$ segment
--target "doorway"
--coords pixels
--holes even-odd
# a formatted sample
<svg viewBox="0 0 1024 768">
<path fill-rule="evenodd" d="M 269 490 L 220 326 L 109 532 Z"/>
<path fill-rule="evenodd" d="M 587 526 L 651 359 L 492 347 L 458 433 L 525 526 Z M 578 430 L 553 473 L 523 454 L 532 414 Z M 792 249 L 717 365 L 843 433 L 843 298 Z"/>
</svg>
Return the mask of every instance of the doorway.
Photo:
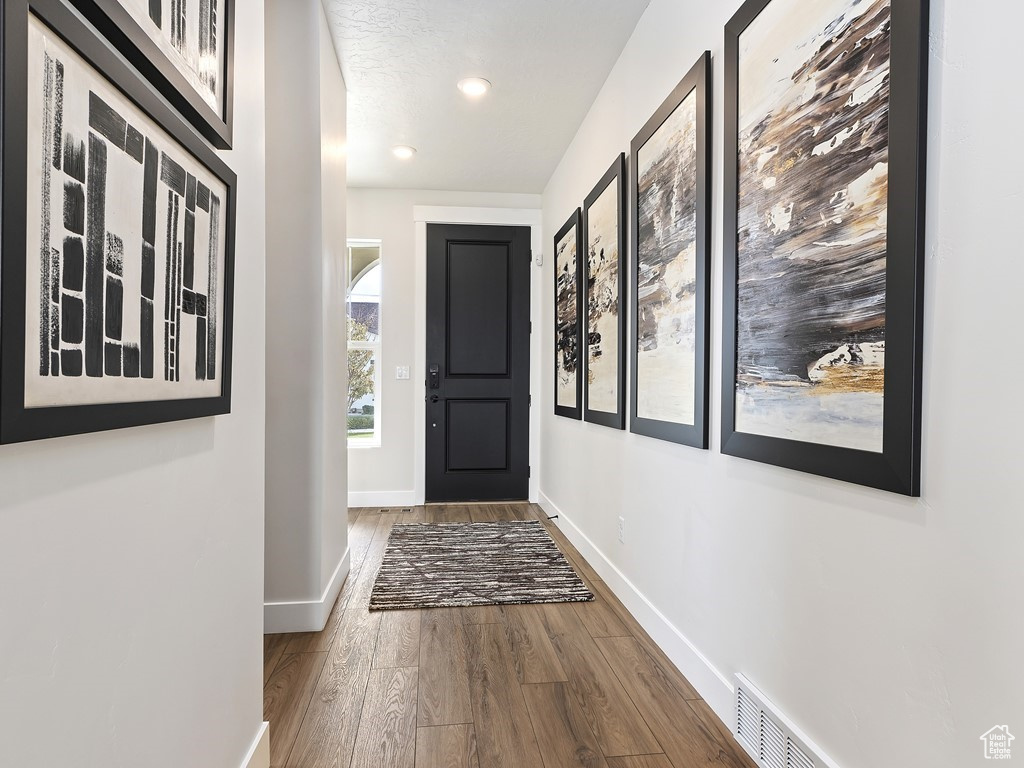
<svg viewBox="0 0 1024 768">
<path fill-rule="evenodd" d="M 427 502 L 526 500 L 529 494 L 530 396 L 530 227 L 428 224 L 426 257 L 425 496 Z"/>
</svg>

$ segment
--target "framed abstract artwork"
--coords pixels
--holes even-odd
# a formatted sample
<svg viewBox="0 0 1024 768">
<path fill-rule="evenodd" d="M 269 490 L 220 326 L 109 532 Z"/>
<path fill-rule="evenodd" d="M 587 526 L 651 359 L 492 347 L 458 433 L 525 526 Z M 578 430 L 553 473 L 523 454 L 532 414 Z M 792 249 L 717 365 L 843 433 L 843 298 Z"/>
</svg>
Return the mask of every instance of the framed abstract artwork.
<svg viewBox="0 0 1024 768">
<path fill-rule="evenodd" d="M 749 0 L 726 26 L 725 232 L 722 451 L 730 454 L 907 495 L 920 494 L 921 365 L 926 101 L 927 0 Z"/>
<path fill-rule="evenodd" d="M 581 361 L 582 343 L 582 312 L 583 300 L 581 278 L 583 273 L 581 212 L 578 207 L 556 234 L 554 240 L 555 360 L 555 414 L 574 419 L 581 419 L 583 381 Z"/>
<path fill-rule="evenodd" d="M 234 7 L 236 0 L 71 0 L 82 12 L 198 131 L 218 149 L 230 149 L 232 142 Z"/>
<path fill-rule="evenodd" d="M 709 51 L 701 57 L 631 142 L 630 217 L 630 266 L 633 294 L 632 376 L 630 430 L 634 433 L 700 448 L 708 448 L 708 407 L 710 251 L 710 96 L 711 57 Z"/>
<path fill-rule="evenodd" d="M 585 339 L 586 359 L 584 390 L 584 421 L 618 429 L 625 429 L 626 301 L 625 245 L 626 224 L 624 207 L 626 186 L 625 154 L 620 154 L 586 198 L 582 212 L 585 252 L 584 304 L 586 311 Z"/>
<path fill-rule="evenodd" d="M 6 0 L 3 31 L 3 106 L 2 231 L 3 259 L 0 268 L 0 442 L 8 443 L 225 413 L 230 412 L 235 195 L 236 177 L 224 163 L 73 10 L 58 0 Z"/>
</svg>

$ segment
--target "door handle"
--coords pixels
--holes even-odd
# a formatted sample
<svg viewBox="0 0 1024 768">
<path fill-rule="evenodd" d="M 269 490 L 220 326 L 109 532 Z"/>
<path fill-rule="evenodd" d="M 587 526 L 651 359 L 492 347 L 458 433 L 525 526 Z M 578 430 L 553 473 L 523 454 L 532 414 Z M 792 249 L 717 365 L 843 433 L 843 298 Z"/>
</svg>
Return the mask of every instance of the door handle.
<svg viewBox="0 0 1024 768">
<path fill-rule="evenodd" d="M 431 395 L 429 399 L 431 403 L 435 403 L 439 402 L 440 397 L 436 394 L 432 395 Z"/>
</svg>

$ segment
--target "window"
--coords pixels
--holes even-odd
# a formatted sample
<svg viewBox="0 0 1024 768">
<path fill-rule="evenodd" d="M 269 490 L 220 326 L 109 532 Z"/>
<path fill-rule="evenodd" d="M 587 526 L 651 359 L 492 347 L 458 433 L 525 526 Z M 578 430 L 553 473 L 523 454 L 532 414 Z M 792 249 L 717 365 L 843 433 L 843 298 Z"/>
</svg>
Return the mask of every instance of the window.
<svg viewBox="0 0 1024 768">
<path fill-rule="evenodd" d="M 381 286 L 382 278 L 380 241 L 353 241 L 348 242 L 348 266 L 349 289 L 347 298 L 348 364 L 349 387 L 347 401 L 347 425 L 348 442 L 351 447 L 374 447 L 380 445 L 381 341 Z"/>
</svg>

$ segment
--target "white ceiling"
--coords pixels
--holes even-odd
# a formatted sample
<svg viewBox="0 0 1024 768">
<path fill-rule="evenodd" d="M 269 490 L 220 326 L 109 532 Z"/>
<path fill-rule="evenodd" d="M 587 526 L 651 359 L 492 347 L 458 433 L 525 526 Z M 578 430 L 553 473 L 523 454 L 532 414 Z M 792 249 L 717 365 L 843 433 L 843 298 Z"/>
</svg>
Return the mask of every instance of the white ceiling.
<svg viewBox="0 0 1024 768">
<path fill-rule="evenodd" d="M 348 172 L 350 186 L 541 193 L 650 0 L 324 0 L 348 90 Z M 456 89 L 458 79 L 480 76 L 493 82 L 493 89 L 481 99 L 471 102 Z M 413 161 L 398 161 L 389 151 L 394 144 L 411 144 L 419 150 Z"/>
</svg>

